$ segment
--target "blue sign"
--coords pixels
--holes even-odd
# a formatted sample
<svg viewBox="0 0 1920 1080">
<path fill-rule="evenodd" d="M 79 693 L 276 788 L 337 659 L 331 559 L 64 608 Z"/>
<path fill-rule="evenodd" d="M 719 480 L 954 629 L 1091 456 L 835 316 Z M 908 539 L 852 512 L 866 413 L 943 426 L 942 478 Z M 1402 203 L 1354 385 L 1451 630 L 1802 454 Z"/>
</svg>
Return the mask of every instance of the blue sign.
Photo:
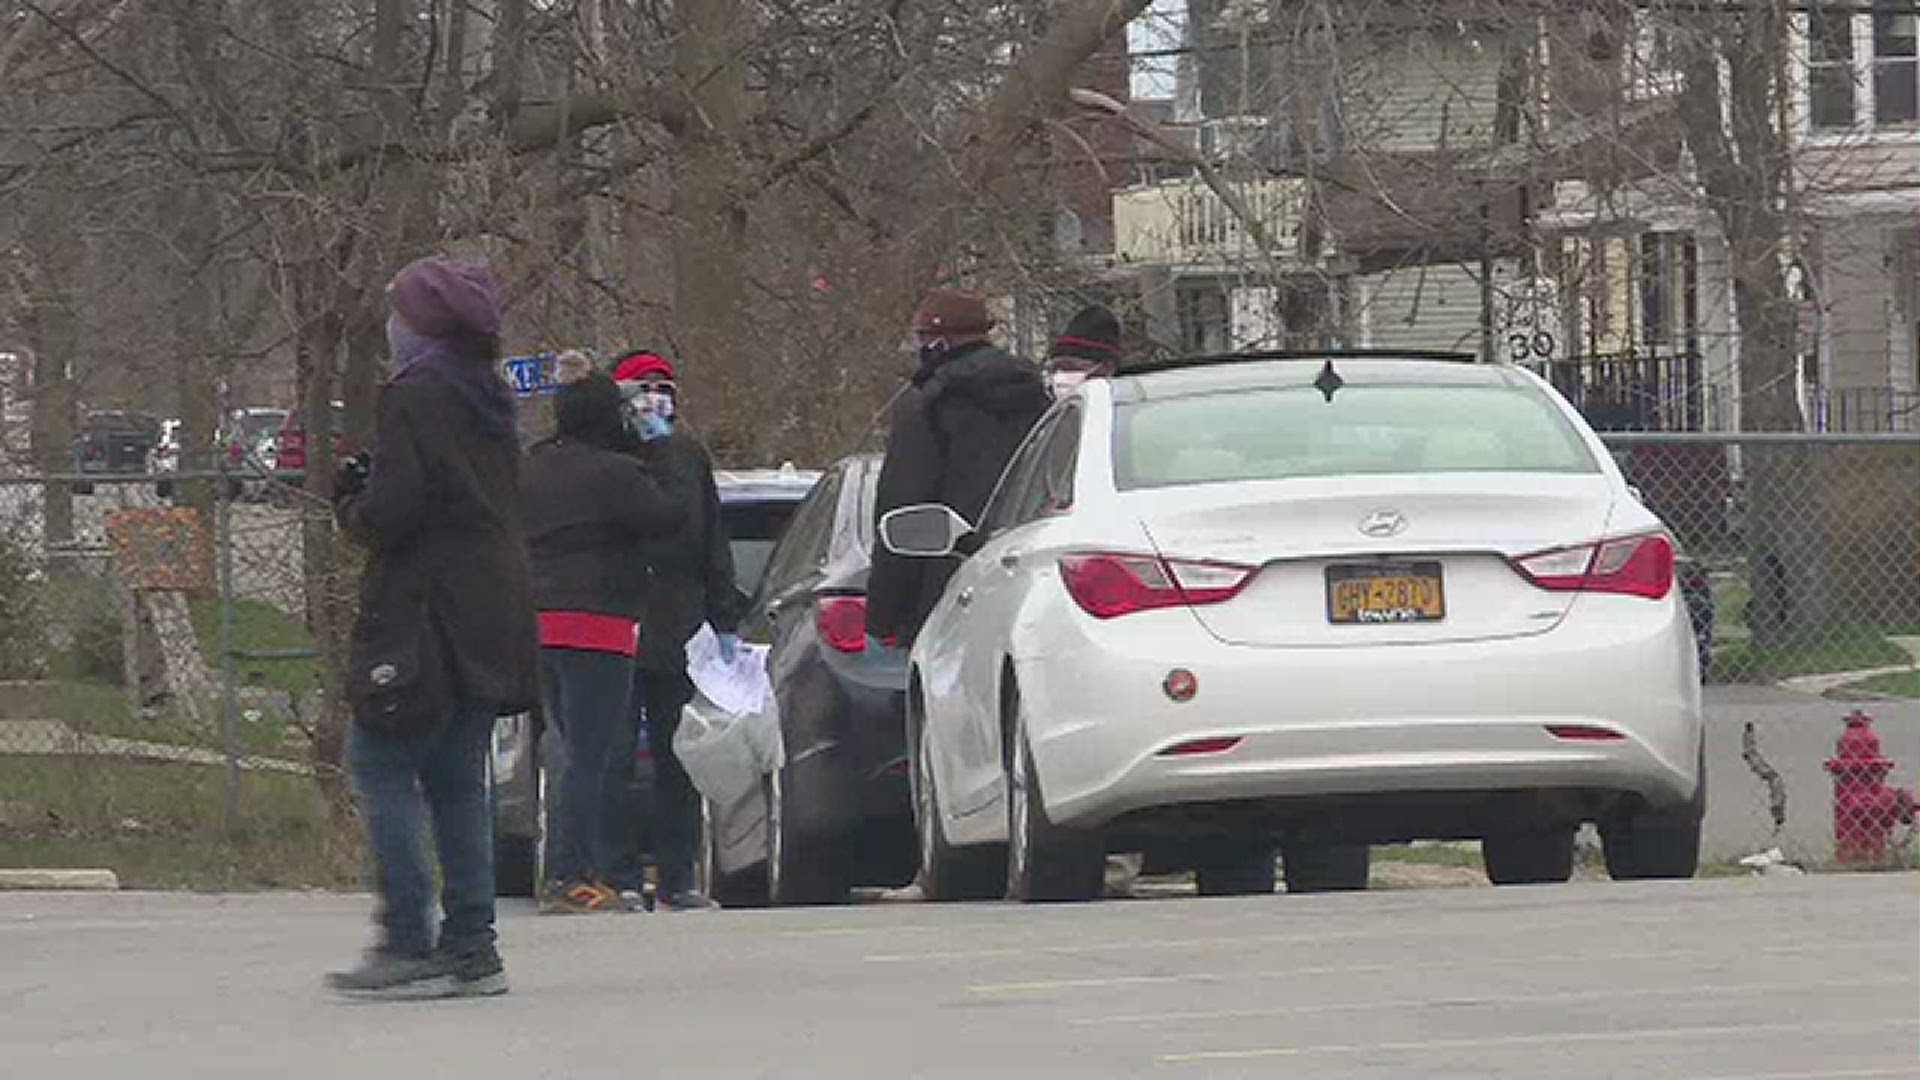
<svg viewBox="0 0 1920 1080">
<path fill-rule="evenodd" d="M 558 386 L 556 375 L 556 355 L 550 351 L 532 355 L 508 358 L 502 362 L 505 376 L 517 397 L 527 397 L 552 393 Z"/>
</svg>

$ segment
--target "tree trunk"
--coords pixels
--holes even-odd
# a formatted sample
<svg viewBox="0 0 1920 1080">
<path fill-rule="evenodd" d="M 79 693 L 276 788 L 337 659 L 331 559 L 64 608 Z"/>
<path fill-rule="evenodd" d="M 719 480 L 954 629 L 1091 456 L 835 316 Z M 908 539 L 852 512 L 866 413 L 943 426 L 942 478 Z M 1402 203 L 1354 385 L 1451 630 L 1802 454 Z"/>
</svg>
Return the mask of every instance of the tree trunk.
<svg viewBox="0 0 1920 1080">
<path fill-rule="evenodd" d="M 675 275 L 673 320 L 694 416 L 714 420 L 700 431 L 718 456 L 751 451 L 754 430 L 743 421 L 759 412 L 742 398 L 752 394 L 737 328 L 743 313 L 743 248 L 746 241 L 746 212 L 726 179 L 739 171 L 731 165 L 744 119 L 746 71 L 738 55 L 739 37 L 745 27 L 741 0 L 693 0 L 676 6 L 678 38 L 674 58 L 675 76 L 693 106 L 695 122 L 680 143 L 682 154 L 674 177 L 672 250 Z M 714 403 L 702 414 L 699 402 Z M 722 427 L 722 416 L 733 425 Z"/>
<path fill-rule="evenodd" d="M 1795 392 L 1797 308 L 1787 276 L 1787 259 L 1798 241 L 1785 199 L 1793 180 L 1791 147 L 1776 104 L 1790 88 L 1779 83 L 1788 27 L 1773 4 L 1753 3 L 1745 12 L 1706 15 L 1685 24 L 1681 115 L 1708 202 L 1727 239 L 1739 336 L 1740 417 L 1743 430 L 1790 432 L 1804 427 Z M 1796 641 L 1826 622 L 1821 561 L 1806 512 L 1807 449 L 1793 446 L 1751 446 L 1741 453 L 1747 489 L 1745 535 L 1753 590 L 1746 618 L 1758 644 L 1767 647 Z M 1722 64 L 1728 71 L 1723 95 Z"/>
</svg>

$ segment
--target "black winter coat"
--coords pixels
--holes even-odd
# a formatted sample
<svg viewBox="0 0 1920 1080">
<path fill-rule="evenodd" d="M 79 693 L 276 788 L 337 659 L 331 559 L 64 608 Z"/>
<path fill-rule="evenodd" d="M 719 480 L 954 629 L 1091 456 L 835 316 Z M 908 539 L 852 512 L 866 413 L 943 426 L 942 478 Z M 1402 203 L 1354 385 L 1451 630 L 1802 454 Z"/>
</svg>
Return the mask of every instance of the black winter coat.
<svg viewBox="0 0 1920 1080">
<path fill-rule="evenodd" d="M 710 457 L 701 442 L 689 435 L 677 432 L 639 445 L 634 454 L 669 486 L 683 508 L 678 523 L 668 532 L 651 538 L 642 546 L 649 577 L 638 661 L 640 668 L 656 671 L 685 671 L 684 645 L 705 622 L 718 632 L 736 632 L 748 602 L 737 587 L 729 537 L 725 529 Z"/>
<path fill-rule="evenodd" d="M 575 439 L 553 438 L 538 443 L 529 451 L 520 501 L 527 534 L 535 605 L 538 610 L 588 612 L 640 619 L 648 581 L 641 553 L 644 540 L 671 532 L 685 518 L 685 499 L 665 485 L 632 456 Z"/>
<path fill-rule="evenodd" d="M 982 343 L 965 347 L 932 368 L 922 367 L 895 406 L 876 498 L 877 517 L 902 506 L 924 503 L 944 504 L 976 524 L 1009 460 L 1050 402 L 1036 366 L 997 347 Z M 907 559 L 876 549 L 868 582 L 868 629 L 873 635 L 911 642 L 938 601 L 957 565 L 954 560 Z"/>
<path fill-rule="evenodd" d="M 537 629 L 518 503 L 520 452 L 513 435 L 487 432 L 476 409 L 446 375 L 426 369 L 387 386 L 383 392 L 372 469 L 364 490 L 338 501 L 336 518 L 348 535 L 371 551 L 362 583 L 355 641 L 392 640 L 416 632 L 415 623 L 438 633 L 449 688 L 465 702 L 494 706 L 502 715 L 530 708 L 537 702 Z"/>
</svg>

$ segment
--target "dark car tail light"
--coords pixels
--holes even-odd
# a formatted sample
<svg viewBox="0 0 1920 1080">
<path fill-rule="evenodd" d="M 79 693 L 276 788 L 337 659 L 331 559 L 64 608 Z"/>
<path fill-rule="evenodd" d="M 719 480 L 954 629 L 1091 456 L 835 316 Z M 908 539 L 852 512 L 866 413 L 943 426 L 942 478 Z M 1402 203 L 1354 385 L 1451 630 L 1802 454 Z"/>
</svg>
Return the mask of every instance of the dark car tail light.
<svg viewBox="0 0 1920 1080">
<path fill-rule="evenodd" d="M 1662 533 L 1643 533 L 1538 553 L 1513 561 L 1518 572 L 1537 587 L 1552 591 L 1578 591 L 1612 593 L 1660 600 L 1670 592 L 1674 578 L 1674 551 L 1672 541 Z"/>
<path fill-rule="evenodd" d="M 1101 620 L 1159 608 L 1220 603 L 1237 595 L 1252 578 L 1255 568 L 1234 564 L 1168 559 L 1157 556 L 1102 553 L 1067 555 L 1060 560 L 1062 580 L 1073 599 L 1087 613 Z"/>
<path fill-rule="evenodd" d="M 858 595 L 827 595 L 816 598 L 814 612 L 816 629 L 821 640 L 837 651 L 850 654 L 864 651 L 866 644 L 866 598 Z"/>
</svg>

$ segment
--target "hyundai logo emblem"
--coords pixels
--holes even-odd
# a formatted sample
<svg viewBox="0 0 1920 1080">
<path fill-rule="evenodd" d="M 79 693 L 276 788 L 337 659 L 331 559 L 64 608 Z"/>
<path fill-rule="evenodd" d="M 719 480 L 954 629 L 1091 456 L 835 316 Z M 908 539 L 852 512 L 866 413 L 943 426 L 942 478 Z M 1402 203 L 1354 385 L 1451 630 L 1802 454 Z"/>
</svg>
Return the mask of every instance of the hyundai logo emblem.
<svg viewBox="0 0 1920 1080">
<path fill-rule="evenodd" d="M 1358 526 L 1360 532 L 1369 537 L 1382 539 L 1397 536 L 1406 530 L 1408 523 L 1403 515 L 1393 510 L 1377 510 L 1364 517 Z"/>
</svg>

